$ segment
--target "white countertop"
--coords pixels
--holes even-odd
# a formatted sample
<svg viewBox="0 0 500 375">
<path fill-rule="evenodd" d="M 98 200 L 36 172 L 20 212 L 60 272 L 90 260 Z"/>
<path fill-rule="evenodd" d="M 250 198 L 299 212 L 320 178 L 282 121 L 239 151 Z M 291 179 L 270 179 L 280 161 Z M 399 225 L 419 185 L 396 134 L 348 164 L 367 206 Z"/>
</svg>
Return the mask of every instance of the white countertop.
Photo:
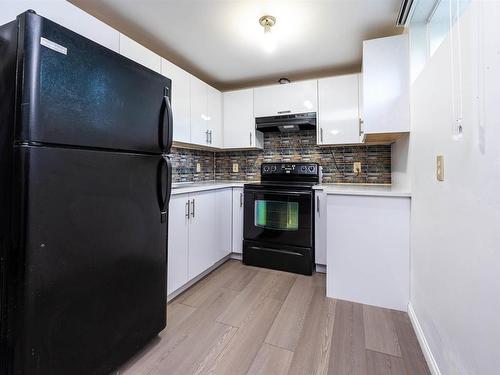
<svg viewBox="0 0 500 375">
<path fill-rule="evenodd" d="M 361 184 L 320 184 L 314 186 L 313 189 L 318 190 L 323 190 L 326 194 L 335 195 L 349 195 L 372 196 L 403 197 L 411 197 L 411 192 L 405 189 L 394 187 L 390 185 Z"/>
<path fill-rule="evenodd" d="M 204 191 L 220 189 L 236 187 L 243 187 L 244 183 L 249 183 L 252 181 L 239 181 L 224 180 L 220 181 L 193 182 L 172 183 L 172 195 L 184 194 L 189 193 Z"/>
</svg>

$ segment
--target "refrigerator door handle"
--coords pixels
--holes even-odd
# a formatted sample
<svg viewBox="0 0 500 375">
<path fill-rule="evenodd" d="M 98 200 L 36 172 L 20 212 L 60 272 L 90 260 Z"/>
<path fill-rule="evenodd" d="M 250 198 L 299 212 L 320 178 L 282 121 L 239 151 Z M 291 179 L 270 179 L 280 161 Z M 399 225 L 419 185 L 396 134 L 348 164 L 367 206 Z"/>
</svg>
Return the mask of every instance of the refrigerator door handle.
<svg viewBox="0 0 500 375">
<path fill-rule="evenodd" d="M 160 126 L 160 132 L 159 136 L 160 142 L 160 146 L 163 152 L 169 152 L 172 144 L 172 140 L 173 134 L 172 135 L 173 117 L 171 103 L 168 95 L 169 91 L 168 87 L 165 87 L 165 94 L 163 98 L 162 109 L 162 118 Z"/>
<path fill-rule="evenodd" d="M 170 199 L 171 193 L 172 173 L 172 169 L 170 159 L 164 155 L 160 161 L 158 165 L 157 176 L 157 192 L 158 200 L 160 211 L 160 222 L 165 224 L 167 217 L 167 212 L 168 206 Z M 166 186 L 163 186 L 163 179 L 164 169 L 166 172 Z"/>
</svg>

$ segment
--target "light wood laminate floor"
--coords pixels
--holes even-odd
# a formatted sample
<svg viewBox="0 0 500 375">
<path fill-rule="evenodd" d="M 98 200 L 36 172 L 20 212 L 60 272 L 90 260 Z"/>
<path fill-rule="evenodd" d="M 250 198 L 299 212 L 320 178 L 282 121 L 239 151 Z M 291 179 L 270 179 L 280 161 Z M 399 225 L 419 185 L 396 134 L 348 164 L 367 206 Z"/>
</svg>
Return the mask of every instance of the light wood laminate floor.
<svg viewBox="0 0 500 375">
<path fill-rule="evenodd" d="M 230 260 L 168 304 L 167 328 L 143 350 L 120 369 L 120 375 L 160 374 L 169 375 L 211 374 L 216 375 L 273 375 L 296 374 L 364 375 L 368 374 L 393 375 L 409 375 L 430 374 L 408 317 L 406 313 L 326 298 L 325 293 L 325 274 L 316 274 L 311 277 L 245 266 L 238 261 Z"/>
</svg>

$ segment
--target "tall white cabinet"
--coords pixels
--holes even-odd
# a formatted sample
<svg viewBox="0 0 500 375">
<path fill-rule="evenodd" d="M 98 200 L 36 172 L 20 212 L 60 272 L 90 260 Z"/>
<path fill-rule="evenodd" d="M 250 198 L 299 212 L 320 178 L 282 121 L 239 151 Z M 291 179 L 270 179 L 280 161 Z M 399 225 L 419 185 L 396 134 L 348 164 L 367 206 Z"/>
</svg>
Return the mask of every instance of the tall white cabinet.
<svg viewBox="0 0 500 375">
<path fill-rule="evenodd" d="M 252 148 L 263 149 L 263 134 L 255 129 L 254 104 L 254 96 L 253 89 L 244 89 L 246 90 L 229 91 L 223 93 L 223 116 L 224 148 Z"/>
<path fill-rule="evenodd" d="M 410 131 L 409 85 L 409 63 L 408 34 L 363 41 L 363 91 L 364 141 L 393 140 L 398 139 L 398 133 L 405 133 Z"/>
<path fill-rule="evenodd" d="M 191 114 L 190 101 L 190 74 L 167 60 L 162 58 L 161 61 L 161 73 L 172 80 L 172 95 L 173 125 L 173 140 L 178 142 L 189 143 L 191 140 L 191 131 L 190 118 Z"/>
<path fill-rule="evenodd" d="M 361 127 L 359 95 L 359 74 L 346 75 L 333 77 L 318 80 L 318 91 L 319 103 L 318 118 L 319 122 L 318 127 L 318 144 L 356 144 L 362 142 L 361 135 Z"/>
</svg>

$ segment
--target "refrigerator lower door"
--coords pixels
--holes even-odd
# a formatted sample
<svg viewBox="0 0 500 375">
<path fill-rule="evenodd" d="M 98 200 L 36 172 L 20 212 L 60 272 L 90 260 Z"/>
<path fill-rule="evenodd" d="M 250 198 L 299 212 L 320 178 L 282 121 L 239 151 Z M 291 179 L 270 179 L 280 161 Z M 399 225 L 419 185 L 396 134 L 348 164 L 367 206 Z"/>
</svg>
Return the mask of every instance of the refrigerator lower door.
<svg viewBox="0 0 500 375">
<path fill-rule="evenodd" d="M 162 186 L 168 177 L 157 171 L 164 160 L 159 156 L 60 148 L 17 146 L 14 153 L 19 163 L 17 170 L 24 170 L 24 185 L 25 229 L 24 258 L 25 266 L 23 311 L 17 312 L 22 320 L 22 356 L 18 358 L 17 374 L 107 374 L 125 361 L 166 326 L 166 295 L 167 223 L 162 223 L 158 198 L 158 188 L 168 193 L 169 186 Z"/>
</svg>

